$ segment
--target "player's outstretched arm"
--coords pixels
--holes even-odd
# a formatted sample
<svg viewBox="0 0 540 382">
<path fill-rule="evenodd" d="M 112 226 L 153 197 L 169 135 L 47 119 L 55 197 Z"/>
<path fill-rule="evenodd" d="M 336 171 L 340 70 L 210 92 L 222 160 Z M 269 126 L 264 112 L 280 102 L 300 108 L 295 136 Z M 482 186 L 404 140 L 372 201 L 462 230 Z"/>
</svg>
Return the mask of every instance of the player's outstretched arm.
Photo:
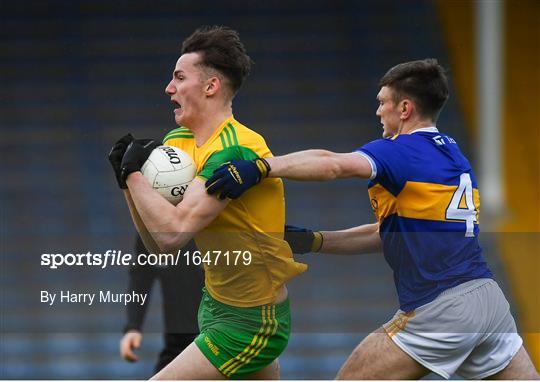
<svg viewBox="0 0 540 382">
<path fill-rule="evenodd" d="M 313 231 L 309 229 L 286 225 L 285 228 L 285 239 L 289 244 L 294 253 L 320 252 L 328 254 L 351 255 L 370 253 L 381 252 L 381 242 L 378 229 L 378 223 L 373 223 L 337 231 Z"/>
<path fill-rule="evenodd" d="M 176 207 L 171 204 L 155 191 L 144 177 L 140 171 L 130 173 L 126 181 L 128 187 L 136 209 L 146 227 L 162 253 L 173 253 L 182 247 L 198 232 L 211 223 L 227 205 L 228 201 L 219 200 L 207 194 L 205 188 L 203 180 L 197 177 L 191 182 L 182 200 Z"/>
<path fill-rule="evenodd" d="M 279 177 L 307 181 L 326 181 L 341 178 L 355 177 L 370 178 L 372 173 L 371 163 L 361 154 L 356 152 L 348 153 L 336 153 L 325 150 L 307 150 L 282 156 L 265 158 L 258 158 L 252 161 L 242 160 L 234 160 L 226 163 L 216 169 L 206 184 L 208 194 L 217 194 L 220 199 L 230 198 L 236 199 L 248 189 L 267 177 Z"/>
<path fill-rule="evenodd" d="M 323 239 L 322 245 L 319 252 L 331 254 L 345 254 L 350 255 L 382 252 L 382 244 L 379 233 L 379 228 L 378 223 L 373 223 L 338 231 L 321 231 Z"/>
<path fill-rule="evenodd" d="M 342 178 L 358 177 L 367 179 L 371 177 L 372 169 L 368 160 L 362 155 L 357 152 L 345 153 L 337 153 L 326 150 L 313 149 L 302 151 L 280 156 L 265 158 L 271 169 L 266 176 L 273 177 L 279 177 L 297 180 L 308 181 L 327 181 Z"/>
</svg>

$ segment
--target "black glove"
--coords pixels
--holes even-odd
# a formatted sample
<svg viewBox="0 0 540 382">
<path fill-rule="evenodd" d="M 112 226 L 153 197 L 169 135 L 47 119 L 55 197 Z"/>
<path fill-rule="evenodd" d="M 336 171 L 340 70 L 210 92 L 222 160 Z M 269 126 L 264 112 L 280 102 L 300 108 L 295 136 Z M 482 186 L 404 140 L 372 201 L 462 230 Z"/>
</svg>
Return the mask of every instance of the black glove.
<svg viewBox="0 0 540 382">
<path fill-rule="evenodd" d="M 285 225 L 284 239 L 286 240 L 291 248 L 292 252 L 298 254 L 304 254 L 310 252 L 317 252 L 321 249 L 323 242 L 323 237 L 321 232 L 295 226 L 289 225 Z"/>
<path fill-rule="evenodd" d="M 122 159 L 126 150 L 128 146 L 135 138 L 129 133 L 119 139 L 113 146 L 111 150 L 108 155 L 109 162 L 110 162 L 114 171 L 116 179 L 120 188 L 125 190 L 127 187 L 124 181 L 123 183 L 120 175 L 121 171 L 121 165 Z"/>
<path fill-rule="evenodd" d="M 161 144 L 151 139 L 135 139 L 128 146 L 122 159 L 121 166 L 121 181 L 125 184 L 128 175 L 134 172 L 139 171 L 154 149 Z"/>
</svg>

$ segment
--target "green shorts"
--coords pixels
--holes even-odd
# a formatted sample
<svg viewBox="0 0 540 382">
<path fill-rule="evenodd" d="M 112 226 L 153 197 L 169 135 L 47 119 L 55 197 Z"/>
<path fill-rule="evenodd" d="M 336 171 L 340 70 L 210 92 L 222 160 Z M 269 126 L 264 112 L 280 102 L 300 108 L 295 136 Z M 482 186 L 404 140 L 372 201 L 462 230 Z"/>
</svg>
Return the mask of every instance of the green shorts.
<svg viewBox="0 0 540 382">
<path fill-rule="evenodd" d="M 204 287 L 203 296 L 199 309 L 198 318 L 200 334 L 195 340 L 196 344 L 210 362 L 227 378 L 240 379 L 248 378 L 251 374 L 260 370 L 267 366 L 281 354 L 287 345 L 290 333 L 290 312 L 288 299 L 279 304 L 245 308 L 231 306 L 220 302 L 211 297 Z"/>
</svg>

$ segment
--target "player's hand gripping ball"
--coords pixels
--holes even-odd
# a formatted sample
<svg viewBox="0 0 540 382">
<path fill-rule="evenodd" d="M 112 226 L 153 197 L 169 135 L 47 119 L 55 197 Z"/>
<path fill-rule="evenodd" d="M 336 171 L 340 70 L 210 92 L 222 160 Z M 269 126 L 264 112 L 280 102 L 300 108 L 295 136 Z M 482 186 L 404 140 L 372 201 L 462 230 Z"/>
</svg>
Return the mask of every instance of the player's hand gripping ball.
<svg viewBox="0 0 540 382">
<path fill-rule="evenodd" d="M 116 179 L 120 188 L 125 190 L 127 187 L 121 176 L 121 167 L 122 159 L 129 145 L 135 138 L 129 133 L 119 139 L 113 146 L 109 153 L 108 158 L 111 165 L 115 174 Z"/>
<path fill-rule="evenodd" d="M 196 167 L 191 157 L 185 152 L 175 147 L 169 146 L 159 146 L 153 150 L 144 164 L 141 169 L 143 175 L 154 189 L 170 202 L 175 205 L 181 201 L 188 186 L 195 176 L 196 172 Z"/>
<path fill-rule="evenodd" d="M 123 156 L 121 164 L 121 180 L 125 183 L 128 177 L 131 173 L 141 171 L 142 167 L 154 149 L 160 145 L 154 139 L 133 139 L 127 147 Z"/>
</svg>

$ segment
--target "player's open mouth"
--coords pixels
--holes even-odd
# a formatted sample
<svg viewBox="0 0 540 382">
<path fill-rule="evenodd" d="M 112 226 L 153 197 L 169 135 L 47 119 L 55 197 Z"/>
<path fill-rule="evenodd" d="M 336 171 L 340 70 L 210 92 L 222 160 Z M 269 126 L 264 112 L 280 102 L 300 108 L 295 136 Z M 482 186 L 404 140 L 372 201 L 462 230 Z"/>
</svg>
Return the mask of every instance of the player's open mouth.
<svg viewBox="0 0 540 382">
<path fill-rule="evenodd" d="M 174 109 L 175 111 L 181 109 L 181 105 L 177 102 L 173 100 L 171 100 L 172 104 L 176 107 Z"/>
</svg>

